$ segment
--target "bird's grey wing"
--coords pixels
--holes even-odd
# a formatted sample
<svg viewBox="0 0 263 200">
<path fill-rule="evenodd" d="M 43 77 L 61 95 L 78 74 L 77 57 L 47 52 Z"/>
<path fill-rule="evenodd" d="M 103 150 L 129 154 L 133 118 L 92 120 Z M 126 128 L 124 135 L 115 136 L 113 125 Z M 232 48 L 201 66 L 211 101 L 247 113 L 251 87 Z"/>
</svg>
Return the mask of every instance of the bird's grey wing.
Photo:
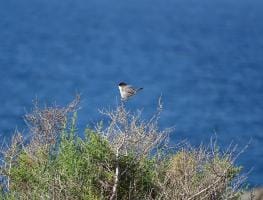
<svg viewBox="0 0 263 200">
<path fill-rule="evenodd" d="M 129 97 L 135 94 L 136 92 L 136 90 L 131 86 L 130 86 L 126 88 L 126 92 Z"/>
</svg>

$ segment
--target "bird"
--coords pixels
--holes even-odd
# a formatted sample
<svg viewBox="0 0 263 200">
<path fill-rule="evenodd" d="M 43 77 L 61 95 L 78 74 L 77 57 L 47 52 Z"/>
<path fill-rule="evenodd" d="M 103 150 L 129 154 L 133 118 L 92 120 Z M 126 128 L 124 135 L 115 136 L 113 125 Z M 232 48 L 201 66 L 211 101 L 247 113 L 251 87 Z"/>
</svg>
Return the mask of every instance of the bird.
<svg viewBox="0 0 263 200">
<path fill-rule="evenodd" d="M 119 85 L 118 85 L 121 97 L 121 100 L 125 101 L 129 99 L 129 98 L 133 96 L 139 91 L 143 89 L 144 88 L 135 88 L 131 85 L 128 85 L 128 84 L 124 82 L 120 82 Z"/>
</svg>

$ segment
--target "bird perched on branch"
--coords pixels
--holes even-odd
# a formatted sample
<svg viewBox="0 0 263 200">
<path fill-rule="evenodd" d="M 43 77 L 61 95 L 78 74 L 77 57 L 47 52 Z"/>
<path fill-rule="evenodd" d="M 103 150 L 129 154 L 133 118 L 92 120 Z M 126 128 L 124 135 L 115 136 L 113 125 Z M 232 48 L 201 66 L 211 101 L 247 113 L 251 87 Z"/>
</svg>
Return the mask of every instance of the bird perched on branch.
<svg viewBox="0 0 263 200">
<path fill-rule="evenodd" d="M 133 96 L 139 91 L 143 89 L 144 88 L 134 88 L 133 86 L 129 85 L 124 82 L 120 82 L 118 86 L 120 91 L 121 99 L 124 101 L 128 100 L 131 96 Z"/>
</svg>

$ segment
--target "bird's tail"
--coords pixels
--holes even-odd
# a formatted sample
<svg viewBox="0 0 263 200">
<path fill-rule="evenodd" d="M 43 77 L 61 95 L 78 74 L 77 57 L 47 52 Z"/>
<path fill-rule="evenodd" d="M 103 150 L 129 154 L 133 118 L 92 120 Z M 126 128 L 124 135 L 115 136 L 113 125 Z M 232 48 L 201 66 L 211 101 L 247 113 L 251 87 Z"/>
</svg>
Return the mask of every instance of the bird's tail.
<svg viewBox="0 0 263 200">
<path fill-rule="evenodd" d="M 140 88 L 136 89 L 136 91 L 137 92 L 143 89 L 144 88 Z"/>
</svg>

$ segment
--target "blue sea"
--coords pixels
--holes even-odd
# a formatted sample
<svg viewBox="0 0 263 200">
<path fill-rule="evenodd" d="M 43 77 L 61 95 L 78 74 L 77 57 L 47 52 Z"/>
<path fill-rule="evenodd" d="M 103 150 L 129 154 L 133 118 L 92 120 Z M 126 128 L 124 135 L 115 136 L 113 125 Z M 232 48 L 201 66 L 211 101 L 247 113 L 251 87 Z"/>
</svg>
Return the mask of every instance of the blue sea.
<svg viewBox="0 0 263 200">
<path fill-rule="evenodd" d="M 263 16 L 263 0 L 87 0 L 28 0 L 24 1 L 14 0 L 0 0 L 0 138 L 10 138 L 16 128 L 26 135 L 27 130 L 22 116 L 31 110 L 33 101 L 37 98 L 43 106 L 55 104 L 63 106 L 70 102 L 76 93 L 81 93 L 82 99 L 78 116 L 79 131 L 80 135 L 86 126 L 92 127 L 95 123 L 105 118 L 97 110 L 105 108 L 115 108 L 119 101 L 118 83 L 124 81 L 144 89 L 126 104 L 131 111 L 142 110 L 145 120 L 155 112 L 158 102 L 158 98 L 162 96 L 164 110 L 160 122 L 161 128 L 176 126 L 171 138 L 173 144 L 185 139 L 194 145 L 209 142 L 211 137 L 216 136 L 221 149 L 227 148 L 230 143 L 238 144 L 240 149 L 249 143 L 248 149 L 239 157 L 238 164 L 244 165 L 244 172 L 252 171 L 249 175 L 248 181 L 251 186 L 263 186 Z"/>
</svg>

